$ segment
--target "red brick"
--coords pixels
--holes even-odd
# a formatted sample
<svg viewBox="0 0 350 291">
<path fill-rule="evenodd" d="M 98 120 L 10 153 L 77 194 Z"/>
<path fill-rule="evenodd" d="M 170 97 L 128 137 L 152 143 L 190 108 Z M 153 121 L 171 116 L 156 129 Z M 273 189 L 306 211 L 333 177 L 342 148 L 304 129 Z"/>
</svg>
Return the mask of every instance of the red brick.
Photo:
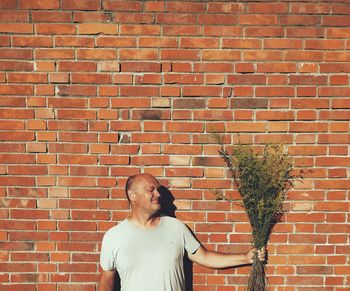
<svg viewBox="0 0 350 291">
<path fill-rule="evenodd" d="M 265 14 L 263 15 L 255 14 L 251 14 L 247 15 L 241 14 L 238 18 L 238 24 L 243 25 L 262 25 L 260 26 L 267 25 L 276 25 L 278 20 L 277 15 L 269 15 Z"/>
<path fill-rule="evenodd" d="M 136 42 L 135 39 L 127 37 L 119 37 L 101 36 L 96 39 L 98 48 L 99 47 L 129 47 L 136 46 Z"/>
<path fill-rule="evenodd" d="M 160 12 L 164 11 L 165 3 L 163 3 L 156 1 L 149 1 L 144 3 L 144 10 L 148 12 L 149 11 L 155 12 L 162 11 Z"/>
<path fill-rule="evenodd" d="M 5 9 L 15 9 L 17 5 L 17 3 L 12 1 L 13 0 L 5 0 L 0 3 L 0 8 Z"/>
<path fill-rule="evenodd" d="M 223 26 L 218 26 L 214 25 L 216 26 L 204 26 L 204 35 L 207 36 L 224 36 L 229 37 L 238 36 L 242 36 L 243 34 L 243 30 L 241 27 Z"/>
<path fill-rule="evenodd" d="M 312 14 L 325 14 L 330 12 L 330 8 L 329 4 L 321 4 L 315 5 L 308 3 L 304 3 L 306 4 L 292 4 L 291 7 L 291 12 L 294 13 L 300 13 L 305 14 L 303 13 Z"/>
<path fill-rule="evenodd" d="M 59 85 L 58 88 L 58 95 L 65 96 L 96 96 L 96 86 L 90 86 L 70 85 Z"/>
<path fill-rule="evenodd" d="M 71 24 L 35 24 L 35 29 L 37 34 L 52 35 L 54 35 L 59 34 L 57 35 L 64 34 L 74 34 L 76 33 L 76 29 L 75 25 Z"/>
<path fill-rule="evenodd" d="M 10 36 L 2 35 L 4 36 L 0 36 L 0 46 L 5 46 L 3 47 L 10 46 Z"/>
<path fill-rule="evenodd" d="M 115 22 L 133 24 L 137 23 L 142 24 L 153 24 L 154 22 L 154 18 L 153 14 L 149 13 L 140 13 L 126 12 L 122 12 L 124 13 L 119 13 L 112 15 L 114 16 L 114 20 Z M 110 17 L 106 20 L 108 21 L 112 21 L 111 16 L 110 14 L 104 15 Z"/>
<path fill-rule="evenodd" d="M 132 113 L 132 119 L 149 120 L 159 120 L 170 119 L 170 113 L 166 110 L 133 110 Z"/>
<path fill-rule="evenodd" d="M 223 75 L 207 75 L 205 81 L 205 83 L 209 85 L 211 84 L 215 85 L 224 84 L 225 80 L 225 76 Z"/>
<path fill-rule="evenodd" d="M 241 84 L 245 84 L 245 85 L 249 84 L 256 85 L 254 84 L 260 85 L 258 84 L 262 85 L 266 84 L 266 78 L 264 75 L 254 74 L 247 74 L 243 75 L 237 74 L 235 75 L 228 75 L 227 80 L 228 84 L 234 84 L 236 85 Z"/>
<path fill-rule="evenodd" d="M 129 164 L 129 157 L 127 156 L 115 156 L 117 157 L 109 156 L 102 156 L 100 159 L 100 163 L 110 165 L 110 164 L 125 165 Z"/>
<path fill-rule="evenodd" d="M 94 48 L 96 49 L 78 49 L 77 52 L 77 59 L 88 60 L 115 60 L 117 55 L 115 54 L 117 53 L 116 50 L 108 49 L 98 49 Z"/>
<path fill-rule="evenodd" d="M 66 36 L 64 37 L 56 37 L 55 40 L 55 46 L 58 47 L 94 47 L 94 42 L 92 38 L 84 37 Z"/>
<path fill-rule="evenodd" d="M 203 149 L 199 146 L 194 146 L 196 145 L 191 146 L 187 145 L 165 145 L 163 149 L 163 152 L 166 154 L 187 154 L 185 155 L 201 154 L 202 150 Z"/>
<path fill-rule="evenodd" d="M 0 124 L 0 128 L 1 130 L 8 129 L 6 130 L 14 129 L 12 130 L 24 129 L 24 123 L 25 122 L 21 121 L 2 120 Z"/>
<path fill-rule="evenodd" d="M 90 84 L 88 83 L 101 84 L 106 84 L 110 83 L 110 75 L 101 73 L 97 74 L 77 73 L 73 73 L 71 76 L 71 82 L 74 83 L 85 83 Z"/>
<path fill-rule="evenodd" d="M 141 11 L 142 5 L 140 1 L 136 1 L 131 3 L 128 1 L 121 1 L 111 0 L 107 0 L 103 2 L 104 9 L 114 11 Z"/>
<path fill-rule="evenodd" d="M 58 9 L 59 7 L 59 1 L 57 0 L 42 0 L 38 1 L 38 0 L 31 1 L 19 0 L 19 4 L 18 4 L 20 9 Z"/>
<path fill-rule="evenodd" d="M 39 22 L 48 22 L 55 23 L 60 22 L 64 23 L 66 22 L 70 22 L 72 18 L 70 12 L 56 11 L 58 10 L 46 11 L 48 10 L 42 11 L 33 10 L 31 11 L 32 15 L 32 21 L 36 23 Z"/>
<path fill-rule="evenodd" d="M 47 74 L 39 73 L 8 73 L 8 82 L 13 83 L 47 83 Z"/>
<path fill-rule="evenodd" d="M 233 118 L 232 112 L 231 111 L 221 110 L 217 110 L 213 111 L 209 110 L 203 110 L 201 111 L 196 111 L 194 114 L 194 118 L 197 120 L 232 120 Z"/>
<path fill-rule="evenodd" d="M 229 50 L 203 50 L 202 53 L 202 59 L 208 61 L 208 60 L 213 61 L 213 60 L 226 61 L 239 60 L 241 59 L 241 55 L 239 51 Z"/>
<path fill-rule="evenodd" d="M 329 100 L 323 100 L 311 98 L 299 98 L 291 100 L 291 107 L 294 108 L 303 108 L 307 109 L 316 108 L 329 108 Z"/>
<path fill-rule="evenodd" d="M 198 74 L 165 74 L 164 77 L 164 83 L 171 84 L 203 84 L 204 82 L 204 78 L 202 75 Z"/>
<path fill-rule="evenodd" d="M 0 59 L 14 59 L 19 60 L 17 59 L 24 60 L 29 60 L 33 58 L 33 51 L 30 49 L 13 49 L 1 48 L 0 51 Z"/>
<path fill-rule="evenodd" d="M 84 72 L 91 72 L 96 71 L 96 64 L 91 62 L 65 61 L 59 61 L 58 64 L 58 69 L 59 71 L 63 71 Z"/>
<path fill-rule="evenodd" d="M 159 88 L 155 87 L 134 86 L 133 86 L 124 86 L 120 88 L 120 95 L 123 96 L 133 96 L 148 97 L 159 96 Z"/>
<path fill-rule="evenodd" d="M 136 62 L 135 63 L 131 62 L 124 62 L 122 63 L 121 64 L 121 71 L 124 72 L 135 72 L 133 71 L 140 72 L 160 72 L 160 64 L 156 63 Z"/>
<path fill-rule="evenodd" d="M 262 43 L 260 40 L 250 39 L 232 39 L 225 38 L 222 42 L 222 48 L 231 48 L 236 49 L 234 48 L 251 49 L 258 49 L 262 47 Z"/>
<path fill-rule="evenodd" d="M 120 49 L 118 55 L 119 53 L 119 58 L 122 60 L 157 60 L 158 58 L 158 51 L 154 49 Z"/>
<path fill-rule="evenodd" d="M 151 165 L 168 165 L 170 164 L 169 159 L 169 157 L 163 157 L 157 156 L 157 159 L 156 156 L 147 156 L 143 155 L 143 156 L 136 157 L 132 157 L 131 160 L 131 164 L 134 165 L 140 165 L 144 166 Z"/>
<path fill-rule="evenodd" d="M 163 86 L 162 88 L 161 86 L 160 95 L 163 97 L 176 97 L 180 96 L 180 87 L 170 86 Z"/>
<path fill-rule="evenodd" d="M 175 132 L 203 132 L 204 128 L 203 123 L 197 122 L 168 122 L 166 125 L 166 131 Z"/>
<path fill-rule="evenodd" d="M 291 122 L 289 128 L 290 132 L 327 132 L 329 128 L 328 124 L 326 123 L 313 123 L 295 122 Z"/>
<path fill-rule="evenodd" d="M 156 25 L 121 25 L 120 28 L 120 34 L 123 35 L 160 35 L 160 26 Z"/>
<path fill-rule="evenodd" d="M 0 11 L 0 17 L 1 21 L 21 22 L 25 22 L 29 20 L 29 11 L 11 10 L 9 10 L 4 7 L 4 9 Z M 0 5 L 4 5 L 4 6 L 8 5 L 7 1 L 8 3 L 10 1 L 12 3 L 9 5 L 13 5 L 16 6 L 16 3 L 11 0 L 5 0 L 3 1 L 2 1 Z"/>
<path fill-rule="evenodd" d="M 73 59 L 74 57 L 74 51 L 71 49 L 37 49 L 35 53 L 36 58 L 39 59 Z"/>
<path fill-rule="evenodd" d="M 256 90 L 256 96 L 263 97 L 273 97 L 290 96 L 288 97 L 294 96 L 295 92 L 294 94 L 295 91 L 293 87 L 279 87 L 275 86 L 277 87 L 257 87 Z"/>
<path fill-rule="evenodd" d="M 293 15 L 289 14 L 291 15 L 282 15 L 280 19 L 280 23 L 287 26 L 292 26 L 296 25 L 297 26 L 302 25 L 315 26 L 320 23 L 321 19 L 321 17 L 320 16 L 312 15 Z"/>
<path fill-rule="evenodd" d="M 13 46 L 24 47 L 52 47 L 53 45 L 53 38 L 44 36 L 42 37 L 33 37 L 29 36 L 25 37 L 21 36 L 22 37 L 17 36 L 13 36 L 12 39 L 12 44 Z"/>
<path fill-rule="evenodd" d="M 169 135 L 167 134 L 161 133 L 157 134 L 149 133 L 133 133 L 131 136 L 131 142 L 141 142 L 141 141 L 146 143 L 153 142 L 153 143 L 156 142 L 165 143 L 169 142 Z"/>
<path fill-rule="evenodd" d="M 183 96 L 195 97 L 214 96 L 221 96 L 221 89 L 220 87 L 212 86 L 187 86 L 183 88 Z"/>
<path fill-rule="evenodd" d="M 178 108 L 180 109 L 184 108 L 193 109 L 198 109 L 205 108 L 205 101 L 202 99 L 174 99 L 173 104 L 174 108 Z"/>
<path fill-rule="evenodd" d="M 214 13 L 216 14 L 204 14 L 198 15 L 198 24 L 211 25 L 226 25 L 230 24 L 237 23 L 238 20 L 236 15 L 229 15 Z"/>
<path fill-rule="evenodd" d="M 276 27 L 270 26 L 272 27 L 258 26 L 252 26 L 250 27 L 246 27 L 245 29 L 245 33 L 246 37 L 282 37 L 284 34 L 284 29 L 281 27 Z"/>
<path fill-rule="evenodd" d="M 215 38 L 184 38 L 186 37 L 182 38 L 180 43 L 180 47 L 185 48 L 219 48 L 219 40 Z"/>
<path fill-rule="evenodd" d="M 113 20 L 113 16 L 111 12 L 104 13 L 101 11 L 79 11 L 75 10 L 72 16 L 73 16 L 73 21 L 76 22 L 83 23 L 87 23 L 106 22 L 110 22 Z"/>
<path fill-rule="evenodd" d="M 81 1 L 76 0 L 70 1 L 72 0 L 63 0 L 63 1 L 61 4 L 61 8 L 67 10 L 98 10 L 100 7 L 100 0 L 89 0 L 81 2 Z"/>
<path fill-rule="evenodd" d="M 221 2 L 217 3 L 213 2 L 208 2 L 208 11 L 218 13 L 216 12 L 223 13 L 232 13 L 243 12 L 244 10 L 244 6 L 243 6 L 238 3 L 234 3 L 226 2 L 227 3 Z"/>
<path fill-rule="evenodd" d="M 318 115 L 320 116 L 319 119 L 328 119 L 333 120 L 331 119 L 338 120 L 348 120 L 350 115 L 350 113 L 347 111 L 323 111 Z"/>
<path fill-rule="evenodd" d="M 189 24 L 195 24 L 196 22 L 196 15 L 192 14 L 173 14 L 171 13 L 161 14 L 160 13 L 156 15 L 156 23 L 168 24 L 181 23 L 182 25 Z"/>
<path fill-rule="evenodd" d="M 281 52 L 272 51 L 268 51 L 266 50 L 264 51 L 244 51 L 243 53 L 243 57 L 244 61 L 261 60 L 282 60 L 282 56 Z"/>
<path fill-rule="evenodd" d="M 34 118 L 34 111 L 30 109 L 0 109 L 0 117 L 6 119 L 25 119 Z"/>
<path fill-rule="evenodd" d="M 270 73 L 291 73 L 296 72 L 296 65 L 293 63 L 263 63 L 257 65 L 257 72 Z"/>
<path fill-rule="evenodd" d="M 96 112 L 92 110 L 71 110 L 59 109 L 61 110 L 57 110 L 57 115 L 58 119 L 84 119 L 91 120 L 96 119 Z"/>
<path fill-rule="evenodd" d="M 84 24 L 78 24 L 78 34 L 118 34 L 118 27 L 116 24 L 102 23 L 98 24 L 94 23 L 95 24 L 82 23 Z"/>
<path fill-rule="evenodd" d="M 296 60 L 303 61 L 323 61 L 324 59 L 324 52 L 320 51 L 321 52 L 310 51 L 306 51 L 306 50 L 301 53 L 300 51 L 295 51 L 289 50 L 291 51 L 287 51 L 285 56 L 285 60 L 290 61 L 294 60 L 295 62 Z"/>
<path fill-rule="evenodd" d="M 169 3 L 168 2 L 167 8 L 169 11 L 180 12 L 204 12 L 205 10 L 205 3 L 201 3 L 185 2 L 177 1 L 173 1 Z"/>
<path fill-rule="evenodd" d="M 251 13 L 264 13 L 262 14 L 269 13 L 283 14 L 286 13 L 288 11 L 288 7 L 287 3 L 275 3 L 271 2 L 273 3 L 249 3 L 248 6 L 248 11 Z"/>
<path fill-rule="evenodd" d="M 33 26 L 32 24 L 22 23 L 15 23 L 17 24 L 11 23 L 3 23 L 1 24 L 0 25 L 0 30 L 4 33 L 12 33 L 29 34 L 33 33 Z"/>
<path fill-rule="evenodd" d="M 151 100 L 148 98 L 119 98 L 117 99 L 113 99 L 112 102 L 112 108 L 121 108 L 138 107 L 145 108 L 150 107 L 151 103 Z"/>
<path fill-rule="evenodd" d="M 236 122 L 237 123 L 226 123 L 226 131 L 229 132 L 264 132 L 266 129 L 266 124 L 261 122 L 245 122 L 240 123 Z"/>
<path fill-rule="evenodd" d="M 1 70 L 16 71 L 33 71 L 34 66 L 33 63 L 16 61 L 0 61 L 0 68 Z"/>
<path fill-rule="evenodd" d="M 286 33 L 288 37 L 293 38 L 298 38 L 315 37 L 320 38 L 324 36 L 324 29 L 319 28 L 315 27 L 289 27 L 286 28 Z"/>
<path fill-rule="evenodd" d="M 197 50 L 189 50 L 191 49 L 184 50 L 179 49 L 173 50 L 169 49 L 165 49 L 160 51 L 160 58 L 163 60 L 199 60 L 199 51 Z"/>
</svg>

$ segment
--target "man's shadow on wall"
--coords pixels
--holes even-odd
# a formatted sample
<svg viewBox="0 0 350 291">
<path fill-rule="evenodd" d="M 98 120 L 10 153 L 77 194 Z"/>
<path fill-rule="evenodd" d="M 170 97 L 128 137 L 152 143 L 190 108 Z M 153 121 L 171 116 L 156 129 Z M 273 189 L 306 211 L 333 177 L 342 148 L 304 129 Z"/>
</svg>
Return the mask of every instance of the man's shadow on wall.
<svg viewBox="0 0 350 291">
<path fill-rule="evenodd" d="M 159 186 L 161 187 L 157 190 L 160 192 L 161 196 L 161 211 L 159 211 L 167 216 L 168 216 L 176 218 L 175 212 L 177 209 L 175 205 L 174 204 L 175 199 L 173 195 L 170 191 L 169 189 L 164 186 Z M 193 265 L 186 255 L 184 258 L 184 263 L 185 285 L 185 290 L 188 291 L 193 291 Z M 121 290 L 119 273 L 118 275 L 118 272 L 115 279 L 113 291 L 119 291 Z"/>
</svg>

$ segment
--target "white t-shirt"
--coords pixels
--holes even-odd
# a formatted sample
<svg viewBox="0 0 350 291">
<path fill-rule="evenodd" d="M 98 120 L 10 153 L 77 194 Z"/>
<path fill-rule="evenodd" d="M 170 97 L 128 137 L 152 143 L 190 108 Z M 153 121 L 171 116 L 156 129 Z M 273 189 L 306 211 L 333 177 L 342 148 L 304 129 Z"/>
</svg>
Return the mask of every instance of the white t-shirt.
<svg viewBox="0 0 350 291">
<path fill-rule="evenodd" d="M 189 253 L 193 253 L 199 248 L 200 244 L 192 234 L 185 224 L 174 218 L 162 215 L 159 225 L 154 228 L 145 230 L 137 227 L 126 219 L 106 232 L 103 238 L 100 259 L 100 264 L 103 270 L 117 270 L 121 279 L 121 291 L 181 291 L 185 288 L 183 264 L 183 258 L 185 249 Z"/>
</svg>

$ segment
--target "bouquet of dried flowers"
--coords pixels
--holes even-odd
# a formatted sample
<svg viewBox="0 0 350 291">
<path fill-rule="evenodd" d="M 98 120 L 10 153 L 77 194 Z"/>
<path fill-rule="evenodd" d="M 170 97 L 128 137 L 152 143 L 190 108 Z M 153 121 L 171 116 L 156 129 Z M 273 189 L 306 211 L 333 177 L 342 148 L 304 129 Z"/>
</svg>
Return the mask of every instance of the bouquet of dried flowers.
<svg viewBox="0 0 350 291">
<path fill-rule="evenodd" d="M 225 161 L 228 168 L 231 173 L 242 199 L 242 205 L 246 211 L 249 218 L 252 229 L 252 244 L 257 250 L 266 247 L 273 227 L 280 219 L 283 213 L 283 202 L 286 197 L 286 193 L 291 187 L 297 176 L 292 173 L 292 162 L 288 155 L 284 153 L 282 145 L 273 145 L 269 144 L 264 146 L 262 153 L 256 153 L 250 145 L 245 145 L 240 143 L 234 147 L 231 154 L 227 151 L 219 134 L 215 136 L 221 146 L 219 153 L 221 158 Z M 248 290 L 259 291 L 265 291 L 267 283 L 265 271 L 265 262 L 260 261 L 256 252 L 248 283 Z M 231 201 L 221 194 L 219 198 Z"/>
</svg>

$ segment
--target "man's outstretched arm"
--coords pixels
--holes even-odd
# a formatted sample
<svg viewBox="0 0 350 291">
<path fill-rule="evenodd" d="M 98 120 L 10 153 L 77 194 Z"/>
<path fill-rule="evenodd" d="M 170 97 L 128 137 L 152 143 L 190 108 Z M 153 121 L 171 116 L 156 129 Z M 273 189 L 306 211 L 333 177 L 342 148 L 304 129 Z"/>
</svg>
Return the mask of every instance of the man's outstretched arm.
<svg viewBox="0 0 350 291">
<path fill-rule="evenodd" d="M 114 284 L 114 280 L 116 273 L 116 271 L 115 270 L 109 271 L 102 270 L 101 272 L 100 279 L 98 287 L 98 291 L 112 291 L 113 289 Z"/>
<path fill-rule="evenodd" d="M 221 253 L 207 250 L 201 245 L 194 254 L 188 254 L 189 259 L 194 262 L 206 267 L 218 269 L 222 268 L 233 267 L 241 265 L 250 264 L 253 262 L 253 256 L 256 249 L 252 249 L 246 254 L 233 254 Z M 265 250 L 263 249 L 258 251 L 259 258 L 262 262 L 265 260 Z"/>
</svg>

